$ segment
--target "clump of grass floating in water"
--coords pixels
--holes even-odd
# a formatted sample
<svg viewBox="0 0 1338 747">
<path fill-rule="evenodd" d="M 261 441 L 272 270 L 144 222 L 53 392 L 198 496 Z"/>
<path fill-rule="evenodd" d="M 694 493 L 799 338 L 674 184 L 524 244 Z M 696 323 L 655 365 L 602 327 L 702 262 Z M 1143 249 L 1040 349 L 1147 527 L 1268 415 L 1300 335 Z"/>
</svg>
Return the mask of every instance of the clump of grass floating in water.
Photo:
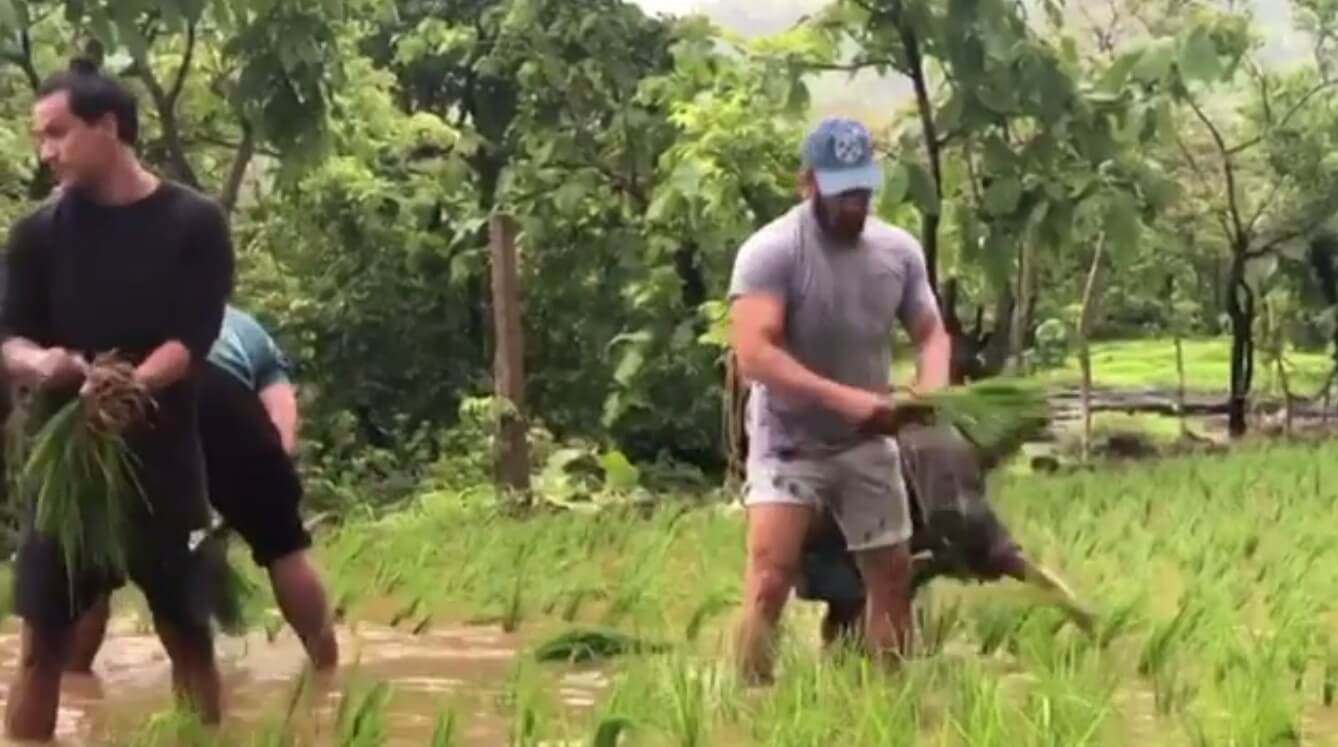
<svg viewBox="0 0 1338 747">
<path fill-rule="evenodd" d="M 131 515 L 137 501 L 149 506 L 137 478 L 134 458 L 122 434 L 131 425 L 146 416 L 155 404 L 146 389 L 135 380 L 133 366 L 111 352 L 96 357 L 87 376 L 88 393 L 73 400 L 52 415 L 31 439 L 18 476 L 18 484 L 36 496 L 35 527 L 58 543 L 71 579 L 71 594 L 76 573 L 90 569 L 125 574 Z"/>
</svg>

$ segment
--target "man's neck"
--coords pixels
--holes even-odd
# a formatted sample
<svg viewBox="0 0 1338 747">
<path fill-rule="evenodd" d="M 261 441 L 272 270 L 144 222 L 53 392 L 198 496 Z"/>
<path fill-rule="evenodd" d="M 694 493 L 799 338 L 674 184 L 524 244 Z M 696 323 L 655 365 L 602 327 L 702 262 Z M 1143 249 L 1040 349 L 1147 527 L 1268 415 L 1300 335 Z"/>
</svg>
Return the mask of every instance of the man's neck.
<svg viewBox="0 0 1338 747">
<path fill-rule="evenodd" d="M 90 185 L 84 192 L 89 199 L 104 206 L 115 207 L 133 204 L 142 200 L 154 193 L 160 187 L 161 180 L 145 168 L 134 155 L 127 152 L 119 157 L 116 163 L 103 180 L 94 185 Z"/>
</svg>

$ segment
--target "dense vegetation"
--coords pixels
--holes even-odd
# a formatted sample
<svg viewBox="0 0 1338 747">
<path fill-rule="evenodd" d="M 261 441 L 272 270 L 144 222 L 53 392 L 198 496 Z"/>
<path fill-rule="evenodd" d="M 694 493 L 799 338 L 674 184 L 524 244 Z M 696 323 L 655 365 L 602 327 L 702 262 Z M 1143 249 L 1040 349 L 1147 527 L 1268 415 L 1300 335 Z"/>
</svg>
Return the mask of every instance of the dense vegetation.
<svg viewBox="0 0 1338 747">
<path fill-rule="evenodd" d="M 493 349 L 486 245 L 488 216 L 503 209 L 519 221 L 528 397 L 541 459 L 570 457 L 570 444 L 626 472 L 626 458 L 665 474 L 671 462 L 713 473 L 721 468 L 722 294 L 739 241 L 793 203 L 798 139 L 812 118 L 807 81 L 819 72 L 869 70 L 908 77 L 916 94 L 903 105 L 887 101 L 876 124 L 891 166 L 878 211 L 921 236 L 958 348 L 957 373 L 971 378 L 1059 363 L 1086 338 L 1231 336 L 1232 429 L 1240 433 L 1256 364 L 1271 370 L 1295 348 L 1323 351 L 1335 335 L 1331 220 L 1338 208 L 1334 50 L 1338 5 L 1327 0 L 1292 0 L 1292 16 L 1308 46 L 1282 61 L 1266 57 L 1250 19 L 1226 4 L 1133 0 L 1022 3 L 1014 0 L 841 0 L 782 34 L 742 42 L 698 18 L 654 18 L 619 0 L 0 0 L 0 220 L 10 221 L 51 189 L 25 134 L 34 84 L 79 50 L 99 56 L 140 91 L 150 126 L 143 154 L 166 174 L 216 194 L 231 209 L 242 269 L 238 299 L 272 325 L 298 362 L 308 404 L 306 460 L 321 496 L 382 502 L 406 495 L 425 475 L 469 471 L 458 446 L 482 455 Z"/>
</svg>

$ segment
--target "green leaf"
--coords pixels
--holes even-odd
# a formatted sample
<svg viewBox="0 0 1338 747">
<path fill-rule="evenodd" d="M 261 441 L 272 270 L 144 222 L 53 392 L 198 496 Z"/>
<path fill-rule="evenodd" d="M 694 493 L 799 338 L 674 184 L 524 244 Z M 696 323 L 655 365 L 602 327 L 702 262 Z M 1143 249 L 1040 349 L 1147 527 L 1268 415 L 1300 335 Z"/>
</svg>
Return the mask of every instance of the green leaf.
<svg viewBox="0 0 1338 747">
<path fill-rule="evenodd" d="M 939 210 L 939 204 L 932 177 L 924 167 L 917 162 L 908 162 L 906 166 L 909 179 L 909 185 L 910 193 L 919 209 L 924 213 L 937 214 Z"/>
<path fill-rule="evenodd" d="M 613 376 L 614 380 L 620 385 L 625 387 L 630 385 L 635 377 L 644 366 L 645 358 L 641 348 L 633 346 L 627 349 L 623 354 Z"/>
<path fill-rule="evenodd" d="M 600 459 L 600 464 L 604 471 L 605 487 L 615 491 L 626 492 L 635 489 L 639 482 L 640 472 L 621 451 L 615 449 L 605 453 Z"/>
<path fill-rule="evenodd" d="M 1016 97 L 1012 91 L 999 86 L 987 84 L 975 90 L 976 97 L 984 106 L 997 114 L 1012 114 L 1017 112 Z"/>
<path fill-rule="evenodd" d="M 1135 79 L 1142 83 L 1153 83 L 1162 81 L 1168 76 L 1175 58 L 1176 48 L 1171 40 L 1162 40 L 1153 44 L 1143 51 L 1131 72 Z"/>
<path fill-rule="evenodd" d="M 579 179 L 569 179 L 562 184 L 554 194 L 553 199 L 555 208 L 564 215 L 571 215 L 575 214 L 588 193 L 587 186 Z"/>
<path fill-rule="evenodd" d="M 984 196 L 986 210 L 993 216 L 1000 217 L 1013 213 L 1017 208 L 1021 195 L 1021 183 L 1017 178 L 1010 175 L 994 179 Z"/>
<path fill-rule="evenodd" d="M 1125 86 L 1131 73 L 1143 56 L 1143 50 L 1134 50 L 1120 55 L 1106 70 L 1102 75 L 1099 83 L 1100 87 L 1110 93 L 1121 91 Z"/>
<path fill-rule="evenodd" d="M 910 177 L 907 167 L 901 162 L 897 162 L 889 169 L 885 175 L 882 198 L 885 204 L 892 206 L 899 204 L 905 199 L 910 185 Z"/>
<path fill-rule="evenodd" d="M 954 89 L 952 94 L 948 99 L 939 109 L 935 118 L 938 129 L 942 132 L 948 132 L 957 129 L 960 125 L 965 103 L 965 97 L 961 89 Z"/>
<path fill-rule="evenodd" d="M 1185 39 L 1179 51 L 1178 63 L 1181 76 L 1186 80 L 1206 82 L 1214 79 L 1222 73 L 1221 61 L 1209 30 L 1203 27 L 1197 27 Z"/>
<path fill-rule="evenodd" d="M 1114 190 L 1107 196 L 1103 227 L 1105 231 L 1108 244 L 1114 254 L 1126 254 L 1136 250 L 1139 236 L 1140 226 L 1138 216 L 1137 205 L 1132 195 L 1122 190 Z"/>
<path fill-rule="evenodd" d="M 18 11 L 15 4 L 16 0 L 0 0 L 0 30 L 10 30 L 8 31 L 20 30 L 22 27 Z"/>
</svg>

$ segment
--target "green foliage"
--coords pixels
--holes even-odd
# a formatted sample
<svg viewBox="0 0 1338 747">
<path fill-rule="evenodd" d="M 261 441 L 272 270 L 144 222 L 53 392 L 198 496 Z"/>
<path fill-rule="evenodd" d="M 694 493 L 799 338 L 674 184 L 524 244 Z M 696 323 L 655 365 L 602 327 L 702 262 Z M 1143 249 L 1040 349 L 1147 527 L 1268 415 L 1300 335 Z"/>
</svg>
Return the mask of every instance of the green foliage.
<svg viewBox="0 0 1338 747">
<path fill-rule="evenodd" d="M 1330 68 L 1336 15 L 1328 0 L 1294 0 L 1293 12 L 1315 56 L 1285 66 L 1264 64 L 1256 32 L 1242 15 L 1206 6 L 1132 0 L 1147 28 L 1112 35 L 1109 48 L 1092 49 L 1079 19 L 1013 1 L 836 3 L 785 32 L 744 41 L 697 18 L 654 17 L 625 1 L 271 0 L 2 0 L 0 9 L 0 220 L 13 218 L 51 187 L 23 133 L 33 83 L 93 38 L 146 104 L 144 158 L 168 174 L 216 193 L 232 208 L 240 265 L 239 300 L 272 326 L 298 365 L 304 403 L 304 467 L 318 505 L 389 504 L 428 483 L 463 485 L 490 475 L 490 433 L 462 420 L 462 404 L 490 392 L 493 348 L 486 225 L 501 208 L 518 221 L 528 402 L 539 443 L 534 472 L 563 503 L 581 495 L 633 496 L 681 461 L 713 474 L 724 465 L 719 433 L 726 284 L 739 243 L 795 202 L 799 138 L 814 116 L 809 93 L 814 71 L 845 68 L 920 76 L 926 100 L 868 102 L 890 126 L 878 138 L 889 168 L 877 212 L 919 232 L 943 276 L 959 279 L 964 302 L 1016 316 L 1033 360 L 1054 363 L 1059 351 L 1054 323 L 1078 300 L 1094 246 L 1105 246 L 1110 267 L 1092 330 L 1095 338 L 1163 333 L 1218 335 L 1236 249 L 1261 254 L 1240 270 L 1252 294 L 1288 294 L 1287 323 L 1273 328 L 1295 349 L 1325 342 L 1301 257 L 1306 237 L 1338 207 Z M 580 450 L 591 467 L 578 477 L 550 462 L 556 442 Z M 1231 156 L 1236 186 L 1227 191 L 1220 149 L 1194 106 L 1216 127 Z"/>
</svg>

